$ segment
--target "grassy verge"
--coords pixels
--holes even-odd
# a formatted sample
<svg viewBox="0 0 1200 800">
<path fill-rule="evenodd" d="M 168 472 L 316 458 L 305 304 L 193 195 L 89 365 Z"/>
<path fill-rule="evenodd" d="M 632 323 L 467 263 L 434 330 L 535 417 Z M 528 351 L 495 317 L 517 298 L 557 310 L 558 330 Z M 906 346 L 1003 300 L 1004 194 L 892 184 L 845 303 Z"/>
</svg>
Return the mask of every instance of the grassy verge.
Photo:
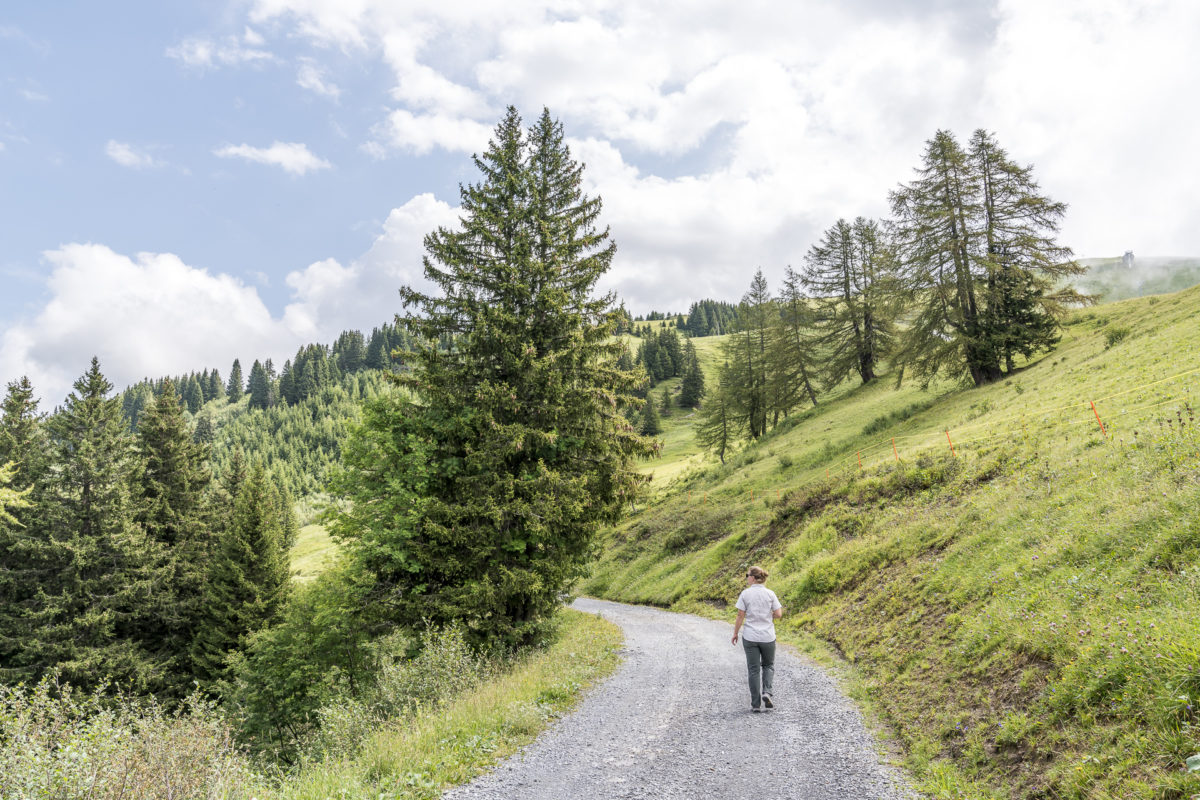
<svg viewBox="0 0 1200 800">
<path fill-rule="evenodd" d="M 926 393 L 879 384 L 845 391 L 721 466 L 713 463 L 674 478 L 647 507 L 606 535 L 605 551 L 583 591 L 611 598 L 726 616 L 748 563 L 761 563 L 773 573 L 770 583 L 789 610 L 780 637 L 817 638 L 852 667 L 851 686 L 892 729 L 923 789 L 938 798 L 1189 798 L 1200 793 L 1200 783 L 1184 762 L 1200 750 L 1200 631 L 1193 621 L 1200 608 L 1200 443 L 1194 411 L 1200 374 L 1166 382 L 1162 379 L 1200 367 L 1200 289 L 1171 296 L 1133 300 L 1089 310 L 1071 318 L 1060 348 L 1001 383 L 977 389 Z M 1094 398 L 1108 429 L 1103 435 L 1087 403 Z M 958 455 L 950 455 L 945 430 L 953 433 Z M 889 445 L 895 435 L 901 462 Z"/>
<path fill-rule="evenodd" d="M 308 764 L 284 783 L 273 796 L 277 798 L 437 798 L 445 788 L 466 782 L 529 742 L 545 727 L 576 704 L 586 688 L 611 673 L 619 663 L 620 629 L 597 617 L 565 609 L 557 638 L 545 649 L 528 656 L 511 671 L 472 690 L 441 709 L 419 711 L 371 734 L 354 755 Z"/>
</svg>

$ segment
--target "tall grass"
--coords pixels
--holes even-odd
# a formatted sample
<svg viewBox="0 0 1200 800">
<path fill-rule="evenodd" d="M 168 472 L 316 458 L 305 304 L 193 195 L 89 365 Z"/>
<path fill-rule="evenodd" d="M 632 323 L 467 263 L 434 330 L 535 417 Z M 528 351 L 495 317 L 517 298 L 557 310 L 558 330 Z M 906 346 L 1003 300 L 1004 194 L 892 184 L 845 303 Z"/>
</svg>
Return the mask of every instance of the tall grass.
<svg viewBox="0 0 1200 800">
<path fill-rule="evenodd" d="M 173 712 L 150 701 L 118 695 L 80 694 L 46 680 L 35 687 L 0 688 L 0 797 L 4 800 L 127 800 L 149 798 L 231 800 L 301 798 L 435 798 L 445 787 L 466 781 L 533 738 L 546 725 L 577 702 L 584 689 L 617 666 L 620 630 L 601 619 L 564 610 L 555 637 L 541 649 L 487 659 L 469 648 L 458 629 L 424 630 L 417 655 L 384 657 L 374 685 L 357 697 L 344 697 L 321 708 L 309 737 L 301 745 L 299 761 L 289 768 L 258 762 L 237 742 L 236 724 L 213 703 L 195 695 Z M 379 644 L 400 653 L 405 642 L 397 639 Z"/>
</svg>

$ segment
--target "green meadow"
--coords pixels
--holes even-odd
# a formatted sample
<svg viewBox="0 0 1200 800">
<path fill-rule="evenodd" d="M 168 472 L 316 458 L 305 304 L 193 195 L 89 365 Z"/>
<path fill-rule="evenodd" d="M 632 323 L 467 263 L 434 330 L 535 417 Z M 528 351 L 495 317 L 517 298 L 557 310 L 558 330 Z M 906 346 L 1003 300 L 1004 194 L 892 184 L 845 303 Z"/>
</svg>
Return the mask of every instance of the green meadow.
<svg viewBox="0 0 1200 800">
<path fill-rule="evenodd" d="M 1186 798 L 1200 794 L 1200 779 L 1187 771 L 1187 759 L 1200 751 L 1200 631 L 1192 620 L 1200 604 L 1200 444 L 1194 411 L 1200 382 L 1200 287 L 1170 295 L 1143 297 L 1087 309 L 1068 317 L 1060 346 L 997 384 L 972 389 L 946 384 L 923 388 L 888 374 L 868 386 L 845 385 L 820 398 L 820 405 L 782 421 L 768 435 L 720 462 L 698 452 L 691 435 L 696 419 L 678 410 L 665 419 L 663 457 L 644 466 L 654 476 L 648 499 L 607 534 L 584 593 L 729 618 L 747 564 L 762 564 L 787 610 L 782 636 L 845 672 L 848 687 L 892 733 L 923 790 L 938 798 Z M 718 356 L 719 339 L 693 339 L 710 365 Z"/>
</svg>

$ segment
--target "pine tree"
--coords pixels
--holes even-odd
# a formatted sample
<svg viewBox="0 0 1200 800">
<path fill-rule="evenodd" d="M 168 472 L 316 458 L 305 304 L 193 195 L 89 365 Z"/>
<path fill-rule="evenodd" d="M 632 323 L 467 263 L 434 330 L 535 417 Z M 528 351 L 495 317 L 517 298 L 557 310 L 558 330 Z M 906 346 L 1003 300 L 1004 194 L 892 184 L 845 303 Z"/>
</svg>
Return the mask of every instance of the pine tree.
<svg viewBox="0 0 1200 800">
<path fill-rule="evenodd" d="M 152 605 L 144 609 L 138 636 L 168 671 L 168 680 L 176 694 L 185 692 L 191 680 L 190 648 L 203 612 L 204 587 L 211 550 L 206 494 L 211 481 L 206 445 L 194 442 L 169 379 L 155 404 L 143 414 L 136 440 L 145 465 L 137 476 L 137 520 L 151 540 L 158 545 L 154 571 L 163 586 L 152 598 Z"/>
<path fill-rule="evenodd" d="M 228 384 L 226 394 L 230 403 L 238 403 L 243 395 L 243 378 L 241 365 L 239 360 L 235 359 L 232 365 Z"/>
<path fill-rule="evenodd" d="M 118 400 L 107 398 L 112 388 L 93 357 L 89 370 L 77 380 L 62 409 L 47 421 L 52 476 L 37 509 L 46 526 L 48 551 L 60 558 L 52 579 L 44 580 L 38 606 L 30 614 L 33 634 L 20 658 L 24 665 L 36 670 L 57 669 L 65 681 L 86 689 L 107 676 L 135 690 L 150 690 L 160 685 L 163 668 L 136 638 L 137 627 L 158 581 L 152 570 L 155 561 L 153 547 L 133 520 L 128 485 L 138 466 L 131 438 L 123 422 Z"/>
<path fill-rule="evenodd" d="M 661 396 L 660 405 L 660 412 L 662 416 L 669 416 L 672 412 L 672 406 L 669 387 L 664 385 Z"/>
<path fill-rule="evenodd" d="M 526 138 L 516 111 L 510 108 L 484 153 L 474 159 L 482 179 L 461 189 L 461 229 L 439 229 L 426 237 L 425 277 L 440 290 L 438 295 L 402 288 L 402 300 L 415 310 L 402 320 L 414 338 L 408 373 L 397 376 L 416 396 L 364 417 L 363 440 L 346 451 L 347 474 L 338 486 L 352 506 L 332 526 L 385 594 L 396 624 L 463 619 L 474 637 L 518 644 L 537 636 L 563 590 L 584 571 L 598 528 L 614 521 L 643 480 L 632 461 L 653 447 L 635 434 L 621 414 L 636 376 L 615 370 L 620 344 L 612 337 L 618 319 L 610 296 L 592 298 L 593 287 L 609 266 L 615 249 L 599 226 L 600 201 L 582 195 L 582 167 L 571 159 L 560 125 L 545 112 Z M 452 350 L 435 346 L 449 334 L 457 337 Z"/>
</svg>

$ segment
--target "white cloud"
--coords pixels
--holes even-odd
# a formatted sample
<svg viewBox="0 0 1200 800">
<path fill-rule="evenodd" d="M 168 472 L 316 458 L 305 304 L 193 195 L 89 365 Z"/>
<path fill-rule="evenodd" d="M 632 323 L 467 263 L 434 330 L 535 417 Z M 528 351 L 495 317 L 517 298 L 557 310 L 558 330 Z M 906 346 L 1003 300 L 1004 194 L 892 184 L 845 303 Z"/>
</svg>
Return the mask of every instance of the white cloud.
<svg viewBox="0 0 1200 800">
<path fill-rule="evenodd" d="M 40 103 L 49 102 L 50 99 L 48 95 L 37 91 L 26 88 L 18 89 L 19 94 L 27 101 Z"/>
<path fill-rule="evenodd" d="M 165 52 L 166 56 L 177 60 L 189 67 L 202 69 L 245 64 L 259 64 L 275 61 L 274 55 L 268 51 L 256 47 L 249 41 L 244 43 L 236 37 L 229 37 L 219 40 L 201 37 L 193 37 L 184 40 L 178 44 L 167 48 Z"/>
<path fill-rule="evenodd" d="M 340 90 L 337 85 L 325 79 L 323 70 L 314 62 L 310 60 L 304 60 L 299 67 L 297 77 L 297 85 L 322 96 L 337 100 L 340 95 Z"/>
<path fill-rule="evenodd" d="M 110 159 L 122 166 L 135 169 L 162 167 L 165 163 L 146 152 L 136 149 L 131 144 L 110 140 L 106 143 L 105 152 Z"/>
<path fill-rule="evenodd" d="M 223 158 L 240 158 L 254 162 L 277 166 L 294 175 L 304 175 L 309 172 L 329 168 L 331 164 L 310 152 L 305 144 L 275 141 L 270 147 L 264 148 L 253 147 L 247 144 L 225 146 L 215 150 L 213 154 Z"/>
<path fill-rule="evenodd" d="M 386 153 L 386 145 L 419 155 L 429 153 L 436 147 L 452 152 L 474 153 L 482 151 L 486 146 L 492 131 L 492 126 L 466 118 L 441 114 L 415 114 L 403 108 L 392 112 L 384 122 L 376 126 L 372 131 L 376 139 L 371 154 L 378 156 Z"/>
<path fill-rule="evenodd" d="M 285 308 L 284 319 L 289 328 L 304 332 L 308 340 L 329 341 L 344 329 L 369 327 L 388 321 L 400 310 L 398 290 L 403 285 L 430 288 L 424 278 L 422 264 L 424 236 L 439 227 L 456 227 L 459 211 L 427 193 L 412 198 L 402 206 L 391 211 L 371 249 L 345 267 L 332 258 L 320 261 L 289 274 L 285 280 L 293 294 L 293 301 Z"/>
<path fill-rule="evenodd" d="M 285 320 L 273 318 L 255 289 L 230 276 L 190 267 L 173 254 L 141 253 L 132 258 L 97 244 L 71 244 L 43 254 L 51 270 L 46 286 L 50 299 L 34 317 L 7 327 L 0 341 L 0 376 L 5 382 L 26 373 L 31 377 L 47 409 L 60 402 L 95 354 L 108 378 L 119 388 L 143 378 L 216 367 L 226 374 L 233 359 L 284 358 L 302 341 L 301 334 L 289 328 Z"/>
<path fill-rule="evenodd" d="M 514 103 L 530 116 L 546 105 L 563 120 L 588 168 L 589 190 L 600 194 L 619 249 L 611 281 L 635 307 L 681 308 L 705 293 L 737 297 L 758 265 L 772 278 L 788 263 L 797 265 L 816 237 L 840 216 L 887 214 L 886 191 L 911 177 L 926 138 L 947 127 L 965 140 L 976 126 L 993 129 L 1015 159 L 1036 164 L 1036 174 L 1051 197 L 1071 204 L 1061 240 L 1083 255 L 1116 254 L 1127 248 L 1164 255 L 1200 253 L 1199 202 L 1191 186 L 1200 158 L 1191 140 L 1200 120 L 1200 106 L 1189 102 L 1200 57 L 1191 40 L 1200 26 L 1200 5 L 1186 0 L 1127 0 L 1080 4 L 1072 0 L 1001 0 L 980 4 L 813 0 L 785 5 L 761 0 L 625 4 L 584 0 L 405 4 L 382 0 L 254 0 L 247 20 L 364 59 L 379 59 L 394 73 L 390 102 L 361 149 L 373 157 L 480 151 L 505 105 Z"/>
</svg>

